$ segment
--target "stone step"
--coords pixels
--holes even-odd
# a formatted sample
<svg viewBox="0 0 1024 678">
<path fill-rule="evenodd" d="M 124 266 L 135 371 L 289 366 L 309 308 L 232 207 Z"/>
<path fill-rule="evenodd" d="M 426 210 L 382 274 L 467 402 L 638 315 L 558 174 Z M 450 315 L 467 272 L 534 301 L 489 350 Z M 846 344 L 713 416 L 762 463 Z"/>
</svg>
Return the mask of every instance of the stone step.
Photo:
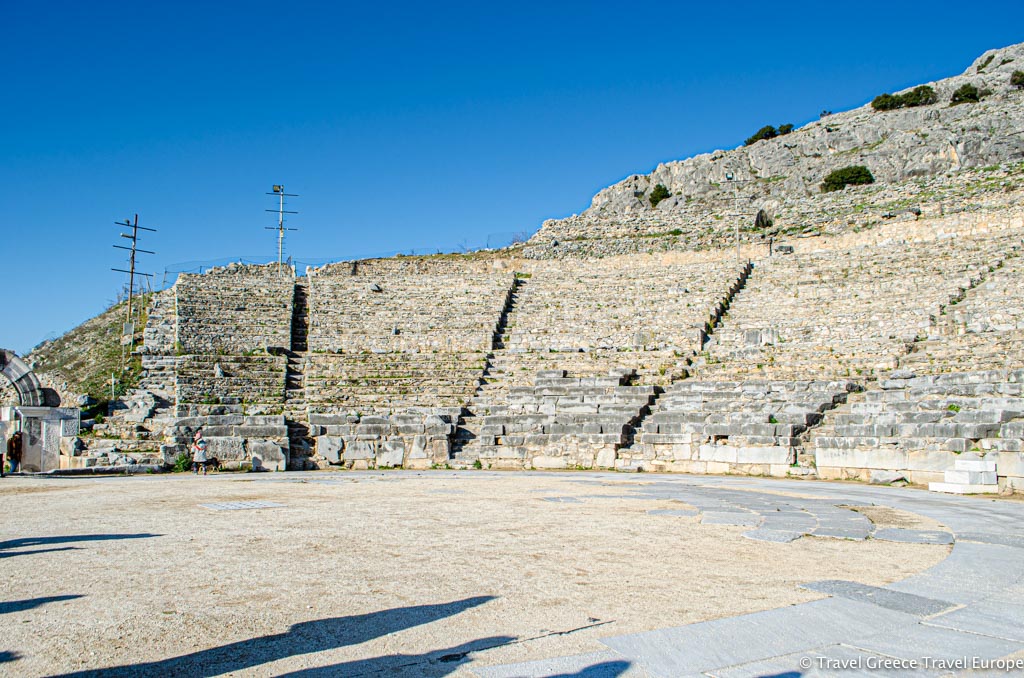
<svg viewBox="0 0 1024 678">
<path fill-rule="evenodd" d="M 997 479 L 995 471 L 978 471 L 958 470 L 952 469 L 944 472 L 944 480 L 946 484 L 969 485 L 997 485 Z"/>
<path fill-rule="evenodd" d="M 957 471 L 989 473 L 995 474 L 996 470 L 996 461 L 982 460 L 958 459 L 954 461 L 954 469 Z"/>
<path fill-rule="evenodd" d="M 931 482 L 929 485 L 929 491 L 953 494 L 996 494 L 1000 491 L 998 485 L 982 484 L 966 484 L 943 482 Z"/>
</svg>

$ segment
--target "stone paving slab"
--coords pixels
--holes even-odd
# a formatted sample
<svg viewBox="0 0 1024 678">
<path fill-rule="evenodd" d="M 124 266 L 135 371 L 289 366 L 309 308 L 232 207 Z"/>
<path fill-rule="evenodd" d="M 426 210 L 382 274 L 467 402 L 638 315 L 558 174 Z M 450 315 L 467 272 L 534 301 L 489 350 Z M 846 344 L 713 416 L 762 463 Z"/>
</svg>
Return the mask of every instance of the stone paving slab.
<svg viewBox="0 0 1024 678">
<path fill-rule="evenodd" d="M 895 634 L 904 627 L 917 621 L 914 616 L 851 600 L 830 598 L 809 603 L 745 615 L 642 633 L 603 639 L 603 643 L 658 676 L 669 677 L 701 672 L 710 672 L 719 668 L 769 659 L 872 635 L 881 631 Z"/>
<path fill-rule="evenodd" d="M 818 676 L 890 676 L 894 678 L 901 678 L 909 673 L 903 668 L 879 669 L 875 668 L 885 662 L 891 662 L 893 658 L 861 649 L 838 644 L 786 655 L 746 664 L 708 671 L 705 675 L 715 678 L 791 678 Z M 939 671 L 914 672 L 915 677 L 941 676 L 947 673 Z"/>
<path fill-rule="evenodd" d="M 762 519 L 756 515 L 748 513 L 732 512 L 711 511 L 704 513 L 701 522 L 703 524 L 721 525 L 742 526 L 758 526 Z"/>
<path fill-rule="evenodd" d="M 1000 658 L 1024 649 L 1024 644 L 1003 639 L 921 624 L 916 624 L 903 628 L 898 635 L 880 633 L 857 641 L 857 647 L 880 654 L 911 660 L 921 660 L 925 658 L 947 661 L 959 660 L 965 657 L 976 657 L 986 659 Z"/>
<path fill-rule="evenodd" d="M 656 509 L 647 511 L 647 514 L 651 515 L 666 516 L 670 516 L 691 517 L 699 515 L 700 511 L 693 509 Z"/>
<path fill-rule="evenodd" d="M 801 588 L 827 594 L 833 596 L 872 604 L 889 609 L 921 617 L 933 616 L 952 609 L 957 606 L 952 603 L 867 585 L 849 581 L 835 580 L 824 580 L 801 585 Z"/>
<path fill-rule="evenodd" d="M 949 556 L 939 564 L 923 572 L 887 586 L 890 590 L 906 592 L 925 597 L 963 604 L 976 602 L 998 593 L 1018 582 L 1024 574 L 1024 562 L 1019 549 L 998 545 L 957 542 Z"/>
<path fill-rule="evenodd" d="M 820 527 L 812 531 L 813 535 L 819 537 L 829 537 L 834 538 L 856 540 L 860 541 L 865 539 L 869 536 L 869 532 L 860 529 L 854 528 L 826 527 Z"/>
<path fill-rule="evenodd" d="M 286 505 L 270 501 L 237 501 L 233 502 L 226 502 L 199 504 L 199 506 L 208 509 L 218 511 L 245 510 L 283 507 Z"/>
<path fill-rule="evenodd" d="M 957 541 L 975 542 L 1008 546 L 1024 549 L 1024 535 L 975 532 L 957 532 Z"/>
<path fill-rule="evenodd" d="M 585 654 L 490 667 L 474 668 L 473 673 L 480 678 L 550 678 L 559 676 L 566 678 L 573 676 L 580 678 L 649 678 L 650 674 L 612 650 Z"/>
<path fill-rule="evenodd" d="M 947 613 L 924 622 L 926 625 L 983 635 L 1024 643 L 1024 605 L 1008 603 L 997 598 L 992 600 L 973 604 L 961 609 Z"/>
<path fill-rule="evenodd" d="M 955 541 L 951 533 L 939 530 L 918 530 L 899 528 L 883 528 L 875 530 L 872 538 L 888 541 L 907 543 L 938 544 L 951 544 Z"/>
<path fill-rule="evenodd" d="M 768 514 L 762 514 L 764 518 L 763 527 L 774 530 L 789 531 L 793 531 L 808 534 L 812 532 L 816 527 L 816 522 L 810 515 L 806 518 L 800 518 L 778 517 L 770 513 Z"/>
<path fill-rule="evenodd" d="M 789 543 L 804 536 L 802 532 L 785 531 L 772 529 L 760 528 L 743 533 L 744 537 L 755 540 L 779 543 Z"/>
</svg>

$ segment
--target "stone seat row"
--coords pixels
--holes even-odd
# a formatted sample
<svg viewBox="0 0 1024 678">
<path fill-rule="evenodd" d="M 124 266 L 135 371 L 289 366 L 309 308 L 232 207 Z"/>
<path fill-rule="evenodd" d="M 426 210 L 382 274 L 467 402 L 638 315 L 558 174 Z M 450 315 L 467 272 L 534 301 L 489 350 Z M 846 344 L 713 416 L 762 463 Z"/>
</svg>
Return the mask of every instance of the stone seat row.
<svg viewBox="0 0 1024 678">
<path fill-rule="evenodd" d="M 181 403 L 202 403 L 234 398 L 250 403 L 278 403 L 284 400 L 287 358 L 279 356 L 206 356 L 186 355 L 178 358 L 175 370 L 175 388 L 177 401 Z"/>
<path fill-rule="evenodd" d="M 357 267 L 357 275 L 343 270 L 339 273 L 318 272 L 311 275 L 309 298 L 309 343 L 311 349 L 333 351 L 433 349 L 458 350 L 490 350 L 493 335 L 513 282 L 512 273 L 502 271 L 478 272 L 442 267 L 438 273 L 432 266 L 421 270 L 411 267 L 379 267 L 373 264 Z"/>
<path fill-rule="evenodd" d="M 910 342 L 930 333 L 943 308 L 981 280 L 1010 250 L 1003 235 L 957 238 L 955 249 L 949 241 L 903 243 L 824 250 L 768 259 L 755 266 L 752 282 L 730 309 L 724 323 L 708 346 L 708 359 L 698 372 L 702 378 L 719 379 L 737 373 L 756 373 L 771 377 L 828 376 L 870 377 L 897 366 L 911 348 Z"/>
<path fill-rule="evenodd" d="M 470 453 L 491 467 L 520 468 L 613 468 L 617 450 L 628 442 L 632 427 L 646 411 L 656 394 L 655 386 L 634 386 L 629 383 L 636 376 L 631 370 L 615 369 L 604 375 L 568 377 L 566 370 L 539 371 L 532 386 L 511 389 L 507 410 L 503 413 L 484 416 Z"/>
<path fill-rule="evenodd" d="M 514 323 L 510 323 L 504 343 L 508 348 L 528 351 L 568 348 L 678 347 L 682 350 L 692 350 L 698 328 L 703 327 L 712 308 L 724 295 L 729 285 L 740 273 L 731 266 L 718 263 L 677 265 L 652 263 L 648 267 L 622 266 L 622 262 L 598 265 L 585 261 L 565 261 L 554 264 L 538 265 L 520 291 Z"/>
<path fill-rule="evenodd" d="M 689 379 L 670 385 L 658 400 L 651 414 L 645 419 L 633 445 L 619 454 L 618 467 L 627 469 L 672 470 L 690 472 L 736 472 L 772 475 L 786 475 L 797 460 L 800 444 L 799 436 L 821 420 L 822 413 L 844 402 L 859 386 L 849 381 L 767 381 L 717 381 Z"/>
<path fill-rule="evenodd" d="M 919 376 L 904 375 L 879 381 L 876 389 L 865 392 L 859 401 L 850 403 L 830 414 L 822 427 L 814 432 L 813 440 L 816 462 L 823 477 L 860 477 L 883 471 L 901 473 L 910 480 L 921 483 L 942 481 L 945 470 L 954 466 L 956 455 L 968 452 L 990 454 L 1000 462 L 1000 474 L 1013 478 L 1024 473 L 1024 458 L 1020 455 L 1024 430 L 1024 398 L 1020 395 L 1024 381 L 1024 369 Z"/>
</svg>

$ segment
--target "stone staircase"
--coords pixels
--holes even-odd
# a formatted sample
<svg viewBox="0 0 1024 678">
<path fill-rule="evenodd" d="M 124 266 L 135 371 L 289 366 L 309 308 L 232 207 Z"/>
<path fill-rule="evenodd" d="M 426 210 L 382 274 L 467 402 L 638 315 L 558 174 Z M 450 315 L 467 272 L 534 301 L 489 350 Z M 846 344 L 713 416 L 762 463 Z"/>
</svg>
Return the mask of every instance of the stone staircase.
<svg viewBox="0 0 1024 678">
<path fill-rule="evenodd" d="M 467 406 L 463 410 L 458 419 L 452 444 L 453 457 L 451 463 L 454 467 L 461 468 L 475 464 L 480 457 L 474 445 L 480 434 L 483 416 L 494 413 L 493 410 L 502 408 L 494 403 L 506 401 L 508 388 L 503 367 L 499 361 L 506 348 L 510 317 L 519 302 L 524 286 L 528 285 L 528 279 L 516 275 L 513 280 L 494 332 L 491 352 L 487 354 L 485 365 L 477 387 Z"/>
<path fill-rule="evenodd" d="M 504 457 L 495 462 L 494 427 L 516 432 L 521 422 L 506 422 L 504 418 L 521 414 L 514 406 L 516 398 L 553 379 L 586 379 L 596 379 L 603 387 L 606 380 L 626 379 L 616 385 L 625 388 L 645 387 L 645 401 L 623 431 L 614 432 L 620 439 L 614 445 L 615 451 L 633 444 L 637 426 L 664 386 L 687 376 L 693 356 L 729 308 L 736 295 L 743 289 L 754 267 L 748 261 L 736 270 L 730 263 L 721 264 L 706 275 L 711 281 L 698 289 L 690 276 L 697 270 L 670 269 L 679 279 L 664 281 L 676 306 L 688 310 L 675 324 L 658 321 L 665 331 L 680 338 L 680 320 L 689 332 L 690 345 L 680 341 L 670 348 L 647 345 L 640 327 L 631 338 L 619 331 L 621 346 L 545 347 L 546 329 L 534 319 L 527 328 L 521 324 L 529 309 L 547 308 L 552 302 L 551 283 L 539 278 L 517 277 L 496 332 L 493 347 L 476 393 L 460 418 L 453 447 L 453 467 L 483 466 L 481 451 L 492 457 L 486 464 L 530 468 L 531 458 L 547 456 L 535 446 L 540 439 L 529 444 L 519 458 Z M 599 312 L 613 322 L 625 314 L 643 316 L 648 312 L 642 305 L 647 299 L 628 286 L 622 291 L 625 296 L 637 295 L 637 299 L 620 301 L 612 296 L 605 305 L 591 301 L 585 289 L 576 290 L 582 298 L 579 307 Z M 554 457 L 537 463 L 558 466 L 565 463 L 588 468 L 598 464 L 597 457 L 610 468 L 616 463 L 598 445 L 593 453 L 577 448 L 568 455 L 556 444 Z M 537 420 L 526 425 L 533 435 L 563 423 Z M 572 315 L 580 314 L 566 289 L 559 304 Z M 579 341 L 590 342 L 597 333 L 590 327 Z M 692 292 L 694 304 L 680 303 Z M 587 394 L 584 398 L 592 402 L 597 394 Z M 650 294 L 654 300 L 665 290 Z M 608 281 L 598 280 L 594 284 L 608 285 Z M 719 289 L 712 286 L 715 281 L 723 283 Z M 482 429 L 491 425 L 491 433 Z"/>
<path fill-rule="evenodd" d="M 289 469 L 302 470 L 315 464 L 311 459 L 313 452 L 313 442 L 310 430 L 306 391 L 305 371 L 307 363 L 309 327 L 308 278 L 302 277 L 296 279 L 292 306 L 291 337 L 290 349 L 287 353 L 284 414 L 288 432 L 289 450 Z"/>
</svg>

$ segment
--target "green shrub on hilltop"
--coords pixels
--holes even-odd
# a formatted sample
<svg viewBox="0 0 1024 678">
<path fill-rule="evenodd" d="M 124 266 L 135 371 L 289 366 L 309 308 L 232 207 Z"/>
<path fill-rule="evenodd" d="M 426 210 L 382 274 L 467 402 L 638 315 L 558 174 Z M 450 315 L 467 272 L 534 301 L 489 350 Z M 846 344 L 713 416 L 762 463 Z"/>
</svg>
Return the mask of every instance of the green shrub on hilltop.
<svg viewBox="0 0 1024 678">
<path fill-rule="evenodd" d="M 938 98 L 934 89 L 927 85 L 921 85 L 906 93 L 897 95 L 887 93 L 879 95 L 871 102 L 871 107 L 878 111 L 884 111 L 893 110 L 905 107 L 914 107 L 936 103 Z"/>
<path fill-rule="evenodd" d="M 761 140 L 770 139 L 788 134 L 793 131 L 794 126 L 791 124 L 782 124 L 777 130 L 773 125 L 768 125 L 761 128 L 752 136 L 745 140 L 744 145 L 748 146 Z"/>
<path fill-rule="evenodd" d="M 935 91 L 932 87 L 926 85 L 922 85 L 915 88 L 902 96 L 906 106 L 911 107 L 934 104 L 938 101 L 938 97 Z"/>
<path fill-rule="evenodd" d="M 665 186 L 659 183 L 653 189 L 649 198 L 652 207 L 656 207 L 662 201 L 671 196 L 671 194 Z"/>
<path fill-rule="evenodd" d="M 1010 85 L 1018 89 L 1024 89 L 1024 71 L 1016 70 L 1012 74 L 1010 80 Z"/>
<path fill-rule="evenodd" d="M 841 190 L 848 185 L 862 185 L 874 183 L 874 178 L 869 169 L 865 166 L 851 166 L 835 170 L 825 177 L 821 186 L 823 192 L 829 192 Z"/>
<path fill-rule="evenodd" d="M 964 103 L 976 103 L 980 101 L 982 95 L 978 88 L 970 83 L 966 83 L 955 90 L 950 99 L 952 105 L 956 105 Z"/>
<path fill-rule="evenodd" d="M 902 107 L 903 103 L 899 97 L 888 93 L 884 93 L 875 97 L 871 103 L 872 108 L 878 111 L 883 111 L 894 110 Z"/>
</svg>

